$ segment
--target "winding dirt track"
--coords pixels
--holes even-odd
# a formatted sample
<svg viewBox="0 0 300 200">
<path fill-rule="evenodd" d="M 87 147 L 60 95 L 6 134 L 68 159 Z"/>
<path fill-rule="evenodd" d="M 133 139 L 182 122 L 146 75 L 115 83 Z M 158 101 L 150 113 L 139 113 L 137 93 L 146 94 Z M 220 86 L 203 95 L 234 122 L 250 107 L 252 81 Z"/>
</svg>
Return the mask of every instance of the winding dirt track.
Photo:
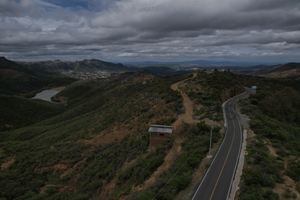
<svg viewBox="0 0 300 200">
<path fill-rule="evenodd" d="M 188 96 L 188 95 L 182 92 L 178 89 L 179 84 L 183 82 L 181 81 L 171 85 L 171 89 L 179 91 L 181 93 L 183 100 L 183 105 L 186 109 L 184 114 L 178 115 L 178 119 L 174 122 L 173 127 L 174 125 L 174 130 L 175 140 L 173 145 L 169 152 L 166 156 L 164 160 L 164 162 L 151 176 L 148 180 L 146 180 L 142 187 L 137 186 L 139 187 L 134 188 L 135 190 L 139 190 L 143 189 L 149 185 L 149 184 L 154 182 L 156 177 L 162 172 L 167 169 L 168 169 L 171 164 L 178 156 L 180 152 L 182 147 L 180 145 L 183 140 L 183 136 L 181 133 L 180 129 L 180 125 L 184 122 L 191 123 L 196 123 L 200 121 L 198 120 L 193 120 L 193 102 Z M 193 75 L 196 76 L 196 74 Z"/>
<path fill-rule="evenodd" d="M 197 123 L 201 121 L 199 120 L 194 120 L 193 117 L 193 101 L 189 98 L 187 94 L 182 92 L 178 89 L 179 84 L 183 82 L 179 82 L 172 85 L 171 84 L 171 88 L 172 90 L 176 90 L 180 92 L 181 92 L 181 93 L 183 100 L 183 105 L 185 109 L 185 113 L 178 116 L 178 118 L 175 122 L 174 125 L 175 129 L 178 129 L 180 125 L 181 125 L 183 121 L 189 123 Z"/>
</svg>

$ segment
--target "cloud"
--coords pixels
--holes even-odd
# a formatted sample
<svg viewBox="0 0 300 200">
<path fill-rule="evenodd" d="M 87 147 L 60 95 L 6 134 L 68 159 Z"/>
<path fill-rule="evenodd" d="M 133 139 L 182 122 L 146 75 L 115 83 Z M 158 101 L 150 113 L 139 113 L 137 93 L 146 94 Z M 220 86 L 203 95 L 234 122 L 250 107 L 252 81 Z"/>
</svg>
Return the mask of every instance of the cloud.
<svg viewBox="0 0 300 200">
<path fill-rule="evenodd" d="M 34 3 L 35 1 L 35 3 L 45 7 L 56 8 L 61 8 L 61 7 L 51 3 L 40 0 L 33 0 Z"/>
<path fill-rule="evenodd" d="M 264 57 L 296 55 L 300 41 L 300 0 L 294 0 L 226 0 L 222 1 L 216 0 L 127 0 L 115 1 L 109 0 L 93 1 L 62 1 L 52 0 L 45 1 L 39 0 L 24 0 L 16 1 L 0 0 L 0 52 L 19 58 L 26 56 L 57 58 L 54 56 L 67 56 L 76 60 L 80 54 L 83 58 L 92 56 L 96 58 L 112 59 L 147 58 L 160 59 L 164 58 L 185 60 L 202 58 L 213 59 L 241 58 L 254 57 L 261 53 Z"/>
<path fill-rule="evenodd" d="M 31 25 L 26 29 L 30 32 L 41 32 L 42 30 L 40 27 L 34 24 Z"/>
<path fill-rule="evenodd" d="M 45 10 L 41 7 L 36 6 L 36 4 L 31 0 L 20 0 L 19 2 L 15 1 L 4 0 L 0 0 L 0 16 L 15 16 L 17 17 L 26 15 L 35 16 L 41 13 L 41 12 Z"/>
</svg>

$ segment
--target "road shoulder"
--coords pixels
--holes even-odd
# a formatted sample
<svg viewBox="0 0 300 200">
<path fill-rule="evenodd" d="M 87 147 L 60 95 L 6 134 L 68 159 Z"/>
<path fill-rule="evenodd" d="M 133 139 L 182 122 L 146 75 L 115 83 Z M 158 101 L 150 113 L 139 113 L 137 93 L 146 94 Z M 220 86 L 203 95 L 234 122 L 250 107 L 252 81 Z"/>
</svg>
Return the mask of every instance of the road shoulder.
<svg viewBox="0 0 300 200">
<path fill-rule="evenodd" d="M 236 172 L 232 186 L 229 198 L 229 200 L 234 200 L 235 198 L 236 193 L 239 189 L 239 185 L 242 174 L 243 166 L 244 168 L 245 154 L 247 137 L 247 132 L 249 128 L 249 123 L 250 119 L 248 116 L 241 114 L 239 107 L 237 105 L 239 104 L 235 104 L 235 111 L 239 119 L 243 132 L 243 138 L 241 151 L 239 159 L 238 168 L 237 166 Z"/>
</svg>

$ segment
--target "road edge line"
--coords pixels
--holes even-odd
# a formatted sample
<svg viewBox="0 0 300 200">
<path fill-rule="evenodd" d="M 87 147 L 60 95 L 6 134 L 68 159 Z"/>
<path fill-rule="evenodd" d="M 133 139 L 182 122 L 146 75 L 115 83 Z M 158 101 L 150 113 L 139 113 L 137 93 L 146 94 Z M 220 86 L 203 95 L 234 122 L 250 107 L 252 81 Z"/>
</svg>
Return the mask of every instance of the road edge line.
<svg viewBox="0 0 300 200">
<path fill-rule="evenodd" d="M 238 117 L 235 111 L 235 109 L 233 109 L 233 113 L 234 112 L 239 124 L 240 129 L 241 139 L 240 143 L 239 152 L 235 166 L 234 173 L 233 173 L 230 185 L 226 199 L 228 200 L 230 194 L 232 189 L 233 178 L 234 178 L 236 174 L 237 166 L 238 162 L 240 159 L 241 148 L 243 140 L 243 133 L 241 129 L 241 125 Z M 245 94 L 249 91 L 246 89 L 245 88 L 246 92 L 244 93 L 242 94 Z M 252 93 L 249 90 L 250 94 Z M 247 98 L 245 97 L 241 99 Z M 234 104 L 235 107 L 235 104 L 237 101 Z"/>
<path fill-rule="evenodd" d="M 243 141 L 242 136 L 242 134 L 241 125 L 237 115 L 236 114 L 235 109 L 233 109 L 233 113 L 234 112 L 239 124 L 240 131 L 241 137 L 239 148 L 239 152 L 237 158 L 234 170 L 234 172 L 233 172 L 231 181 L 228 192 L 226 199 L 228 199 L 230 192 L 231 192 L 233 179 L 236 173 L 237 166 L 240 156 L 241 151 L 242 139 Z"/>
<path fill-rule="evenodd" d="M 195 200 L 194 199 L 198 191 L 207 175 L 219 152 L 224 143 L 225 140 L 228 134 L 227 135 L 228 130 L 226 125 L 225 128 L 226 126 L 226 131 L 225 136 L 220 147 L 219 147 L 217 152 L 214 157 L 213 161 L 211 162 L 210 166 L 206 172 L 200 183 L 200 184 L 194 194 L 191 200 Z M 236 97 L 247 93 L 247 91 L 245 88 L 245 92 L 241 94 L 239 94 L 229 99 L 222 104 L 223 110 L 224 120 L 227 126 L 227 121 L 225 113 L 225 104 Z"/>
</svg>

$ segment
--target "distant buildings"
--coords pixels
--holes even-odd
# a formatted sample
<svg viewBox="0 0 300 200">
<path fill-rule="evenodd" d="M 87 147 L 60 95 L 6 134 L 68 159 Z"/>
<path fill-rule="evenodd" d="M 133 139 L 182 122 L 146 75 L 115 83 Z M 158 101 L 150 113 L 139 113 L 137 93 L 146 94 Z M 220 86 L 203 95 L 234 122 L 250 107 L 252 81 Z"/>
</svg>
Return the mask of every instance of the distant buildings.
<svg viewBox="0 0 300 200">
<path fill-rule="evenodd" d="M 77 71 L 70 70 L 66 71 L 64 69 L 61 73 L 70 77 L 81 79 L 92 79 L 103 78 L 107 78 L 109 77 L 118 75 L 119 73 L 104 71 L 87 72 Z"/>
</svg>

